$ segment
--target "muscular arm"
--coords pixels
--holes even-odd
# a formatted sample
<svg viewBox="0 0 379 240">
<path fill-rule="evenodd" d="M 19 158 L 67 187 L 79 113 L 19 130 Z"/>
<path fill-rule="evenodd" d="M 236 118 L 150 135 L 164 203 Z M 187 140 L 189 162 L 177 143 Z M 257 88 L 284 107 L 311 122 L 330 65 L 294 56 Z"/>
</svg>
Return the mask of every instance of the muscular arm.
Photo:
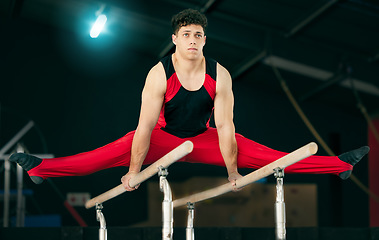
<svg viewBox="0 0 379 240">
<path fill-rule="evenodd" d="M 218 64 L 217 67 L 217 73 L 216 94 L 214 102 L 214 112 L 215 122 L 219 138 L 220 150 L 225 162 L 229 177 L 229 180 L 235 184 L 235 180 L 241 176 L 238 174 L 237 163 L 237 154 L 238 150 L 235 135 L 235 129 L 233 121 L 233 113 L 234 99 L 232 89 L 232 81 L 229 73 L 225 68 Z"/>
<path fill-rule="evenodd" d="M 159 63 L 151 69 L 146 79 L 145 85 L 142 94 L 142 100 L 139 121 L 132 143 L 131 158 L 129 172 L 122 178 L 122 182 L 127 190 L 131 191 L 135 189 L 129 187 L 129 179 L 139 172 L 149 149 L 151 133 L 157 123 L 162 106 L 166 87 L 165 73 L 162 64 Z"/>
</svg>

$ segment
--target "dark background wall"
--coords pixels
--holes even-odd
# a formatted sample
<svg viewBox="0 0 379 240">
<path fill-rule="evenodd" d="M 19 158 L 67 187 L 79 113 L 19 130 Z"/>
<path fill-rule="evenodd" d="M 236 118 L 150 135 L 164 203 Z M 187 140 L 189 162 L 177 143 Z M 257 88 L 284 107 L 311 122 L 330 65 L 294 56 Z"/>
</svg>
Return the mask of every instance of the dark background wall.
<svg viewBox="0 0 379 240">
<path fill-rule="evenodd" d="M 43 25 L 16 20 L 2 29 L 0 35 L 0 102 L 1 106 L 0 145 L 4 145 L 14 134 L 30 120 L 34 121 L 38 127 L 31 130 L 23 140 L 29 151 L 33 153 L 47 152 L 59 156 L 69 155 L 97 148 L 117 139 L 135 128 L 138 120 L 141 91 L 148 71 L 157 61 L 157 57 L 126 47 L 127 43 L 120 40 L 111 44 L 99 44 L 100 41 L 84 42 L 81 37 L 62 29 L 53 29 Z M 274 75 L 262 74 L 258 71 L 251 75 L 242 77 L 234 82 L 235 106 L 235 123 L 237 132 L 258 142 L 281 151 L 291 151 L 311 141 L 315 140 L 298 116 L 281 89 Z M 284 181 L 290 183 L 315 183 L 318 187 L 319 226 L 329 226 L 368 227 L 368 197 L 350 180 L 342 181 L 337 176 L 325 175 L 287 175 Z M 303 109 L 321 135 L 337 154 L 367 144 L 367 124 L 353 105 L 348 109 L 339 109 L 330 104 L 313 101 L 302 103 Z M 138 191 L 122 195 L 106 205 L 109 225 L 123 226 L 146 220 L 147 186 L 143 184 Z M 53 180 L 62 193 L 73 192 L 90 192 L 93 197 L 119 184 L 120 178 L 127 171 L 126 167 L 106 170 L 88 176 L 59 178 Z M 61 200 L 48 183 L 34 185 L 26 178 L 26 187 L 34 190 L 33 200 L 28 202 L 27 211 L 32 214 L 45 213 L 62 213 L 64 226 L 77 225 L 64 208 Z M 180 163 L 170 167 L 169 181 L 181 181 L 195 175 L 204 176 L 226 176 L 226 170 L 219 167 Z M 367 184 L 367 160 L 366 158 L 355 168 L 354 173 L 363 183 Z M 97 225 L 94 211 L 77 208 L 89 225 Z M 319 154 L 327 154 L 320 147 Z M 333 94 L 332 88 L 325 94 Z M 268 182 L 274 182 L 274 178 L 269 178 Z M 217 59 L 222 65 L 224 59 Z M 263 68 L 267 73 L 272 69 Z M 251 170 L 242 170 L 245 174 Z"/>
</svg>

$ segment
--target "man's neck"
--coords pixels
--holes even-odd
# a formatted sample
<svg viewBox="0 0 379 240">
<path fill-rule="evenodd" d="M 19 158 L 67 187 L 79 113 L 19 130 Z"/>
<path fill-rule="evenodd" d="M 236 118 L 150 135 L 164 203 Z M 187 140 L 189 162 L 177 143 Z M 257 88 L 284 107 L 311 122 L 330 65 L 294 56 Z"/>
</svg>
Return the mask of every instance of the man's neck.
<svg viewBox="0 0 379 240">
<path fill-rule="evenodd" d="M 176 53 L 173 54 L 173 59 L 176 70 L 179 71 L 189 73 L 193 73 L 203 69 L 203 62 L 204 56 L 202 55 L 199 57 L 195 59 L 189 59 L 182 56 L 176 52 Z"/>
</svg>

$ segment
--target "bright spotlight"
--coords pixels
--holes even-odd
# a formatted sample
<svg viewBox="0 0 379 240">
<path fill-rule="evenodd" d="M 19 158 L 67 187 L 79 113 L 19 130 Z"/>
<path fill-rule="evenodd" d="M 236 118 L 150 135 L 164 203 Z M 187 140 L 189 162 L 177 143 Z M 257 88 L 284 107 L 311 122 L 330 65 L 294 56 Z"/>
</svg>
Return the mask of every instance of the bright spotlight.
<svg viewBox="0 0 379 240">
<path fill-rule="evenodd" d="M 92 38 L 97 38 L 100 33 L 104 27 L 105 23 L 106 23 L 107 19 L 106 15 L 102 14 L 100 15 L 99 15 L 90 32 L 91 39 Z"/>
</svg>

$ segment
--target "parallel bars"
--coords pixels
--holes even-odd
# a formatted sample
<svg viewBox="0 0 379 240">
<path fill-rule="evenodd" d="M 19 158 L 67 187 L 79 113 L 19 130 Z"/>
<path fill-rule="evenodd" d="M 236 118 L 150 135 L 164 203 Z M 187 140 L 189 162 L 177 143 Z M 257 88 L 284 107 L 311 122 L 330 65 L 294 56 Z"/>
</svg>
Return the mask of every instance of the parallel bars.
<svg viewBox="0 0 379 240">
<path fill-rule="evenodd" d="M 263 167 L 237 180 L 236 181 L 236 187 L 241 188 L 260 179 L 268 176 L 274 173 L 274 169 L 278 168 L 282 169 L 312 155 L 316 153 L 318 148 L 316 143 L 312 142 L 304 146 Z M 231 183 L 226 183 L 226 184 L 186 197 L 179 199 L 173 201 L 174 208 L 186 205 L 188 202 L 193 203 L 199 202 L 208 199 L 224 194 L 228 192 L 233 191 L 233 187 Z"/>
<path fill-rule="evenodd" d="M 190 153 L 193 149 L 193 143 L 190 141 L 186 141 L 158 160 L 132 178 L 129 183 L 130 187 L 134 187 L 143 182 L 157 173 L 158 173 L 160 167 L 166 168 L 178 160 Z M 91 199 L 86 202 L 85 207 L 88 209 L 96 205 L 96 203 L 100 204 L 125 192 L 126 190 L 122 184 L 96 197 Z"/>
</svg>

